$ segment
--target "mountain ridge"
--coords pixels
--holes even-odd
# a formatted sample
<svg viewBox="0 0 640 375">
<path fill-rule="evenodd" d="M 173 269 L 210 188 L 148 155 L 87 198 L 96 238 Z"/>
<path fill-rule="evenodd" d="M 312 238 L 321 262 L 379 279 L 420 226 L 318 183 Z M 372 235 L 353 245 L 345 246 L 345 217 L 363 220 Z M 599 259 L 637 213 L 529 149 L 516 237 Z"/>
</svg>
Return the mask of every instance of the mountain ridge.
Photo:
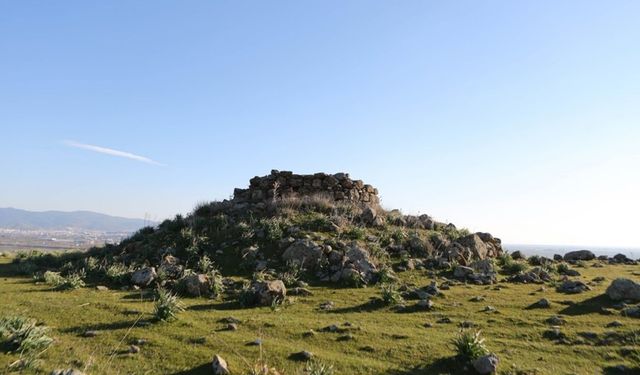
<svg viewBox="0 0 640 375">
<path fill-rule="evenodd" d="M 40 211 L 33 211 L 10 207 L 0 207 L 0 228 L 24 230 L 85 230 L 107 232 L 133 232 L 147 225 L 154 225 L 158 223 L 147 220 L 114 216 L 87 210 L 65 211 L 54 210 Z"/>
</svg>

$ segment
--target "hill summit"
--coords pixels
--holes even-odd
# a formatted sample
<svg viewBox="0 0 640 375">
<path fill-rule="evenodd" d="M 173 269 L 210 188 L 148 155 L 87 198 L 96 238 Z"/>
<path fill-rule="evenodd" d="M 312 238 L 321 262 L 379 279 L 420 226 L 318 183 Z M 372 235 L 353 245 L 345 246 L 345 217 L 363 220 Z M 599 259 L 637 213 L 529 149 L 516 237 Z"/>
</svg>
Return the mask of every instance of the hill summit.
<svg viewBox="0 0 640 375">
<path fill-rule="evenodd" d="M 372 284 L 395 277 L 394 272 L 417 268 L 451 268 L 458 265 L 466 267 L 464 278 L 479 283 L 495 282 L 495 275 L 483 260 L 502 255 L 501 241 L 487 233 L 471 233 L 452 224 L 439 222 L 427 215 L 404 215 L 398 210 L 385 210 L 379 205 L 378 190 L 360 180 L 351 178 L 348 173 L 299 175 L 291 172 L 274 170 L 267 176 L 251 178 L 248 188 L 235 189 L 233 199 L 199 205 L 186 218 L 179 215 L 156 226 L 142 229 L 116 246 L 93 249 L 90 253 L 146 275 L 146 279 L 157 279 L 169 284 L 176 283 L 186 275 L 206 272 L 203 262 L 211 262 L 222 275 L 266 275 L 275 279 L 299 280 L 357 285 Z"/>
</svg>

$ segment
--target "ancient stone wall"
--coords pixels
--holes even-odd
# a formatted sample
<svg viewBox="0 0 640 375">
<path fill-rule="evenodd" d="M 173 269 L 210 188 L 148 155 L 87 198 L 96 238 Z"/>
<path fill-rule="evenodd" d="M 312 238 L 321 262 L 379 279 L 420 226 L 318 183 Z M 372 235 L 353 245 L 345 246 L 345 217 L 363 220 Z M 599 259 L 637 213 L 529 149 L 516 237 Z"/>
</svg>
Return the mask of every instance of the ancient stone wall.
<svg viewBox="0 0 640 375">
<path fill-rule="evenodd" d="M 337 201 L 344 200 L 374 204 L 379 203 L 378 190 L 360 180 L 352 180 L 347 173 L 328 174 L 324 173 L 318 173 L 307 175 L 300 175 L 287 171 L 272 170 L 270 175 L 252 178 L 248 189 L 235 188 L 234 193 L 234 201 L 243 202 L 258 202 L 265 201 L 280 197 L 295 196 L 305 196 L 324 193 L 330 195 Z"/>
</svg>

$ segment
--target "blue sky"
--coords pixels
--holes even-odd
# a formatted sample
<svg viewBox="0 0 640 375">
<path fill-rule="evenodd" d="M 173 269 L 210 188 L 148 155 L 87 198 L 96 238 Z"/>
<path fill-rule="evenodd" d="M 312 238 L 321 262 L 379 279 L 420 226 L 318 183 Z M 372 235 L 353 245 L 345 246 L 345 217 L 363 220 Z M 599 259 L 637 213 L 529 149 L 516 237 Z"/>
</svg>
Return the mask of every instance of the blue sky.
<svg viewBox="0 0 640 375">
<path fill-rule="evenodd" d="M 198 201 L 228 198 L 234 187 L 245 186 L 251 176 L 267 174 L 273 168 L 304 173 L 347 171 L 379 188 L 384 206 L 410 213 L 424 213 L 476 230 L 491 231 L 507 242 L 639 246 L 636 212 L 640 212 L 640 26 L 638 1 L 463 1 L 447 2 L 425 1 L 151 1 L 127 2 L 45 1 L 0 1 L 0 167 L 0 205 L 29 209 L 91 210 L 131 217 L 163 218 L 189 211 Z M 110 155 L 75 145 L 97 146 L 137 155 Z"/>
</svg>

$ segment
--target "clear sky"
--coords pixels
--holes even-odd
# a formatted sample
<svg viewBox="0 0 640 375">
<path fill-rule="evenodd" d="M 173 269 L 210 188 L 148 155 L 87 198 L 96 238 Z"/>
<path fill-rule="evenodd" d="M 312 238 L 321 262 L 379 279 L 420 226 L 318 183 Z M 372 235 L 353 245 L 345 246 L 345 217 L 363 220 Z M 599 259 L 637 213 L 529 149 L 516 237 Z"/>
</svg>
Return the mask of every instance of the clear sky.
<svg viewBox="0 0 640 375">
<path fill-rule="evenodd" d="M 639 246 L 638 217 L 640 208 L 640 5 L 638 1 L 222 1 L 20 1 L 0 1 L 0 205 L 35 210 L 91 210 L 129 217 L 163 218 L 188 211 L 199 201 L 228 198 L 234 187 L 246 186 L 251 176 L 268 174 L 272 168 L 303 173 L 345 171 L 379 188 L 384 206 L 410 213 L 423 213 L 476 230 L 489 231 L 511 243 L 540 243 Z"/>
</svg>

